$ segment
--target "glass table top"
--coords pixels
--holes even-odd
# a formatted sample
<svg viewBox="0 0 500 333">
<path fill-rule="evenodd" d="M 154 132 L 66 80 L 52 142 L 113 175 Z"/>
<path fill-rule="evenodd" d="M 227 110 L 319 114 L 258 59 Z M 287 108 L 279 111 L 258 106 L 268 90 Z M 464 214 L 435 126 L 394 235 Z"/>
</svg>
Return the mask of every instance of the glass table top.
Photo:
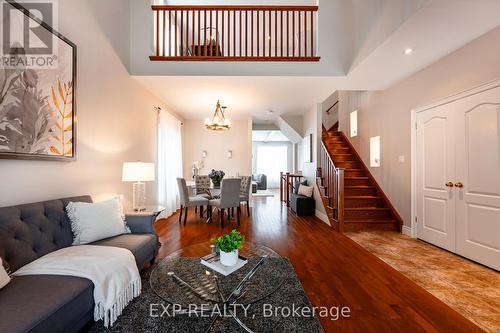
<svg viewBox="0 0 500 333">
<path fill-rule="evenodd" d="M 179 305 L 183 308 L 188 308 L 193 305 L 216 306 L 228 302 L 237 302 L 241 304 L 252 304 L 268 297 L 280 288 L 285 278 L 285 268 L 287 261 L 281 259 L 280 255 L 270 248 L 265 246 L 249 242 L 245 242 L 243 246 L 239 251 L 239 255 L 247 258 L 248 262 L 240 269 L 227 276 L 220 274 L 201 264 L 200 258 L 211 253 L 210 241 L 186 247 L 169 255 L 160 262 L 151 274 L 150 281 L 151 287 L 160 298 L 169 303 Z"/>
</svg>

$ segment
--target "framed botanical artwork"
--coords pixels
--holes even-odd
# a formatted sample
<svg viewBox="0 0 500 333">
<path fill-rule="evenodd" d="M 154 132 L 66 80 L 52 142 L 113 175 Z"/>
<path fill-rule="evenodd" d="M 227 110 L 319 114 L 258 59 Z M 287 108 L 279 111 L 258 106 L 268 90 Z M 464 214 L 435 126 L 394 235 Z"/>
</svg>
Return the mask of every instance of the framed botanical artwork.
<svg viewBox="0 0 500 333">
<path fill-rule="evenodd" d="M 12 30 L 3 34 L 0 73 L 0 158 L 9 159 L 35 159 L 73 161 L 76 155 L 76 114 L 75 103 L 77 46 L 53 29 L 47 22 L 36 17 L 28 9 L 13 1 L 3 3 L 3 28 Z M 29 44 L 34 35 L 46 48 L 34 47 Z M 5 40 L 10 36 L 19 36 L 20 42 Z M 26 34 L 22 29 L 37 26 Z M 15 21 L 22 21 L 16 27 Z"/>
</svg>

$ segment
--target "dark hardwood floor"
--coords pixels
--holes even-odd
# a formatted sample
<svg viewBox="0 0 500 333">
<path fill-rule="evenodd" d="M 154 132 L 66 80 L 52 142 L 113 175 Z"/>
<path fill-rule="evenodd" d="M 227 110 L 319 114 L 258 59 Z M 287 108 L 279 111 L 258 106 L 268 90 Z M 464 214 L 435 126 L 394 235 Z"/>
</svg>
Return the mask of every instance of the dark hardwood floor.
<svg viewBox="0 0 500 333">
<path fill-rule="evenodd" d="M 315 217 L 301 218 L 290 212 L 279 201 L 279 194 L 272 198 L 256 198 L 250 219 L 244 214 L 239 228 L 234 220 L 222 230 L 217 222 L 209 226 L 190 208 L 187 226 L 179 226 L 177 214 L 167 219 L 156 222 L 156 227 L 162 244 L 159 255 L 159 259 L 183 247 L 209 240 L 233 229 L 238 229 L 246 235 L 247 240 L 269 246 L 282 255 L 290 259 L 309 298 L 314 306 L 339 307 L 349 306 L 351 310 L 351 317 L 334 321 L 327 318 L 320 318 L 325 332 L 482 332 L 482 330 L 426 291 L 345 236 L 338 233 Z"/>
</svg>

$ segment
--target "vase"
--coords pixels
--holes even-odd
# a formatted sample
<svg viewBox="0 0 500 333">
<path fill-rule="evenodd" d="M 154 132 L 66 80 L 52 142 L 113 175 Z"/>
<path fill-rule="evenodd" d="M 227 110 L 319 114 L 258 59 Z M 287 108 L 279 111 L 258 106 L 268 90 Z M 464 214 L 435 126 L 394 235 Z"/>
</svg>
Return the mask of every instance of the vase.
<svg viewBox="0 0 500 333">
<path fill-rule="evenodd" d="M 216 189 L 220 189 L 221 183 L 219 182 L 217 183 L 212 181 L 213 183 L 214 188 Z"/>
<path fill-rule="evenodd" d="M 220 261 L 222 265 L 229 267 L 236 265 L 238 260 L 238 250 L 235 250 L 231 252 L 225 252 L 221 250 L 220 253 Z"/>
</svg>

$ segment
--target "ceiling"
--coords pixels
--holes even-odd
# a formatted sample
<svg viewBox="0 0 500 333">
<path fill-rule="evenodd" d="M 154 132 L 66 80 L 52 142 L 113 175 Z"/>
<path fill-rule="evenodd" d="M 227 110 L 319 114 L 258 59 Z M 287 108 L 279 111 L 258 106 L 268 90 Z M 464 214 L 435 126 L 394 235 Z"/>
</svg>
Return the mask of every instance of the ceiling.
<svg viewBox="0 0 500 333">
<path fill-rule="evenodd" d="M 277 130 L 254 130 L 252 133 L 252 141 L 261 142 L 278 142 L 289 141 L 289 140 L 281 131 Z"/>
<path fill-rule="evenodd" d="M 378 90 L 385 89 L 431 64 L 500 25 L 500 0 L 376 0 L 351 0 L 358 7 L 355 26 L 345 32 L 346 37 L 353 36 L 352 46 L 347 41 L 334 46 L 347 56 L 343 75 L 331 76 L 310 75 L 287 76 L 287 67 L 293 72 L 294 66 L 308 66 L 303 64 L 217 63 L 179 63 L 157 64 L 142 73 L 132 71 L 136 79 L 165 103 L 171 109 L 186 119 L 203 119 L 213 113 L 217 99 L 227 106 L 230 119 L 245 119 L 249 117 L 259 120 L 271 119 L 284 114 L 303 114 L 317 103 L 321 103 L 335 90 Z M 261 74 L 263 68 L 271 67 L 283 70 L 283 76 L 273 72 Z M 403 53 L 406 48 L 413 48 L 414 52 L 410 56 Z M 366 6 L 379 9 L 373 16 Z M 167 69 L 176 74 L 171 76 L 162 72 Z M 322 60 L 324 66 L 329 64 L 330 57 Z M 204 66 L 197 76 L 197 66 Z M 409 6 L 412 1 L 418 1 L 417 5 Z M 320 11 L 323 4 L 331 3 L 320 1 Z M 182 74 L 183 68 L 189 68 L 186 73 Z M 311 68 L 319 69 L 312 63 Z"/>
<path fill-rule="evenodd" d="M 184 77 L 141 77 L 137 78 L 144 86 L 164 101 L 166 105 L 185 119 L 205 119 L 213 114 L 218 99 L 228 108 L 226 113 L 230 119 L 240 120 L 252 117 L 271 119 L 282 114 L 301 114 L 312 106 L 315 101 L 322 101 L 328 97 L 334 89 L 329 83 L 329 78 L 284 77 Z"/>
</svg>

